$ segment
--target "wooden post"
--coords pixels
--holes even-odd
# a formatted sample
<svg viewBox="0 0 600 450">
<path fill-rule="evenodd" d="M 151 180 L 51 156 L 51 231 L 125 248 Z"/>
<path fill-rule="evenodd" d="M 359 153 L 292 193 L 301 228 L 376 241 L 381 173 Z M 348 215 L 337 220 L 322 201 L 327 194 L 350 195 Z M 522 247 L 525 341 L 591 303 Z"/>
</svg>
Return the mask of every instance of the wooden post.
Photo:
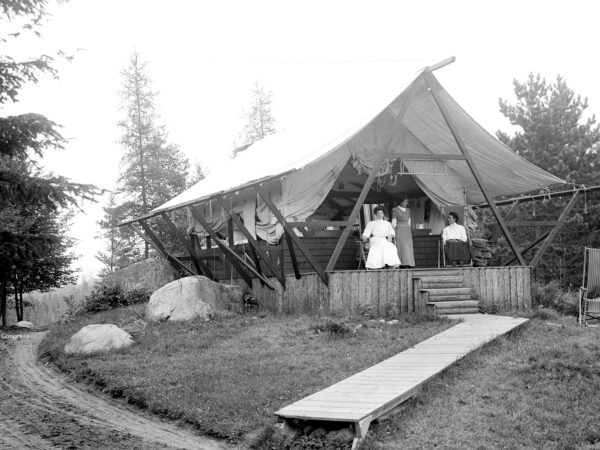
<svg viewBox="0 0 600 450">
<path fill-rule="evenodd" d="M 562 212 L 558 220 L 558 224 L 552 229 L 546 238 L 544 242 L 530 263 L 530 267 L 536 267 L 545 251 L 551 243 L 558 232 L 562 227 L 568 215 L 571 211 L 578 199 L 580 191 L 577 190 L 567 205 Z"/>
<path fill-rule="evenodd" d="M 522 250 L 521 254 L 524 255 L 528 252 L 543 240 L 550 234 L 550 231 L 548 231 L 535 240 Z M 513 257 L 509 259 L 502 263 L 502 266 L 507 266 L 513 263 L 516 259 L 514 256 Z"/>
<path fill-rule="evenodd" d="M 513 204 L 511 208 L 504 218 L 505 221 L 509 221 L 515 214 L 518 206 L 519 204 L 519 200 L 517 199 Z M 495 242 L 500 236 L 501 232 L 501 228 L 500 230 L 499 228 L 494 230 L 494 232 L 491 237 L 490 240 Z"/>
<path fill-rule="evenodd" d="M 215 281 L 218 281 L 210 269 L 198 256 L 196 252 L 191 243 L 186 240 L 181 233 L 179 233 L 175 225 L 165 211 L 161 215 L 163 219 L 167 224 L 171 231 L 177 236 L 184 246 L 189 254 L 196 269 L 197 274 L 202 274 Z"/>
<path fill-rule="evenodd" d="M 340 237 L 325 271 L 333 271 L 343 248 L 352 229 L 352 225 L 355 221 L 361 209 L 370 189 L 383 161 L 388 154 L 395 131 L 402 126 L 402 121 L 414 94 L 416 80 L 408 87 L 407 96 L 395 120 L 393 128 L 390 132 L 390 136 L 385 147 L 380 149 L 371 171 L 348 219 L 349 226 L 345 227 Z"/>
<path fill-rule="evenodd" d="M 328 284 L 328 277 L 319 264 L 301 241 L 295 234 L 292 227 L 287 222 L 281 213 L 277 208 L 263 188 L 260 185 L 256 187 L 257 192 L 261 197 L 265 203 L 273 213 L 277 219 L 282 225 L 286 233 L 286 238 L 290 252 L 290 257 L 295 258 L 292 241 L 304 255 L 312 267 L 326 285 Z"/>
<path fill-rule="evenodd" d="M 134 223 L 129 223 L 129 227 L 139 236 L 172 264 L 175 269 L 184 271 L 191 275 L 196 275 L 193 271 L 175 257 L 169 254 L 162 245 L 159 240 L 148 226 L 142 218 L 139 222 L 146 234 L 145 234 L 136 227 Z"/>
<path fill-rule="evenodd" d="M 285 277 L 278 272 L 276 264 L 271 259 L 261 248 L 250 232 L 237 215 L 233 213 L 230 208 L 227 208 L 222 198 L 217 197 L 217 200 L 238 228 L 244 235 L 247 239 L 251 247 L 259 256 L 282 285 L 285 289 Z M 257 269 L 261 268 L 257 261 Z"/>
<path fill-rule="evenodd" d="M 294 273 L 296 279 L 300 279 L 301 277 L 299 270 L 296 254 L 293 245 L 292 235 L 295 236 L 293 229 L 291 235 L 286 229 L 284 232 L 286 244 L 287 244 L 288 250 Z"/>
<path fill-rule="evenodd" d="M 443 117 L 461 152 L 466 157 L 466 161 L 478 185 L 490 207 L 511 249 L 522 266 L 526 264 L 516 244 L 498 211 L 493 199 L 489 194 L 477 169 L 472 158 L 447 111 L 438 94 L 439 84 L 430 72 L 424 72 L 423 75 L 433 97 Z"/>
<path fill-rule="evenodd" d="M 257 277 L 263 280 L 268 287 L 275 290 L 275 288 L 270 281 L 256 271 L 256 269 L 250 265 L 236 254 L 234 251 L 219 239 L 216 233 L 201 214 L 195 210 L 190 208 L 191 213 L 195 218 L 209 234 L 231 264 L 244 280 L 251 289 L 252 287 L 252 280 L 243 269 L 244 266 Z"/>
</svg>

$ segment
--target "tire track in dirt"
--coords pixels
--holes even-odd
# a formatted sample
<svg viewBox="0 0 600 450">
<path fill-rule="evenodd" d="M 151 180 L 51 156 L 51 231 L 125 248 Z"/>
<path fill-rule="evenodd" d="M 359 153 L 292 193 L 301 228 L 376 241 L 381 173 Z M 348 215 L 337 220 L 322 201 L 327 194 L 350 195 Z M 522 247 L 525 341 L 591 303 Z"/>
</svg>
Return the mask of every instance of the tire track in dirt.
<svg viewBox="0 0 600 450">
<path fill-rule="evenodd" d="M 168 449 L 225 450 L 233 447 L 203 436 L 198 436 L 167 422 L 145 416 L 116 405 L 99 396 L 69 384 L 64 377 L 45 368 L 36 363 L 37 348 L 45 333 L 29 333 L 13 342 L 3 342 L 0 351 L 0 368 L 3 373 L 0 378 L 0 449 L 107 449 L 140 450 Z"/>
</svg>

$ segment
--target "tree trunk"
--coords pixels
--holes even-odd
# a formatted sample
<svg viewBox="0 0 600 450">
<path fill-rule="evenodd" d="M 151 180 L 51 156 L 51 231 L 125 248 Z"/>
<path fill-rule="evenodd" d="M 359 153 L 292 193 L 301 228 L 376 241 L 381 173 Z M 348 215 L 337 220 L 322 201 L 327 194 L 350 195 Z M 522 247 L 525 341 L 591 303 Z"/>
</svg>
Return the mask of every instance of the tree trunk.
<svg viewBox="0 0 600 450">
<path fill-rule="evenodd" d="M 21 319 L 19 320 L 25 320 L 24 317 L 24 312 L 23 293 L 23 283 L 20 283 L 19 290 L 19 299 L 20 309 Z"/>
<path fill-rule="evenodd" d="M 22 307 L 22 306 L 19 301 L 18 288 L 19 283 L 18 282 L 18 278 L 16 274 L 13 277 L 14 303 L 15 301 L 15 311 L 17 319 L 17 323 L 18 322 L 23 320 Z"/>
<path fill-rule="evenodd" d="M 2 279 L 1 281 L 0 279 L 0 316 L 2 319 L 2 326 L 6 326 L 7 299 L 7 284 L 6 280 Z"/>
</svg>

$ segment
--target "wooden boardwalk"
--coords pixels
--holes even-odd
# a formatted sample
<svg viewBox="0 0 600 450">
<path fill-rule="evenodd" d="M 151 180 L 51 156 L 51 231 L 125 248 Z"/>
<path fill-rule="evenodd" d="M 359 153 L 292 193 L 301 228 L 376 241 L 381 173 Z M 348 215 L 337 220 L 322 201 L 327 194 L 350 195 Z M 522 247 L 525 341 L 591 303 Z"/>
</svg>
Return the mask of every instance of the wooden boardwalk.
<svg viewBox="0 0 600 450">
<path fill-rule="evenodd" d="M 420 391 L 423 384 L 469 353 L 502 335 L 525 323 L 528 319 L 492 315 L 466 314 L 447 316 L 454 319 L 463 319 L 460 323 L 378 364 L 279 410 L 275 414 L 284 420 L 295 419 L 314 421 L 324 421 L 347 422 L 354 424 L 355 437 L 352 449 L 365 437 L 371 422 L 385 414 Z"/>
</svg>

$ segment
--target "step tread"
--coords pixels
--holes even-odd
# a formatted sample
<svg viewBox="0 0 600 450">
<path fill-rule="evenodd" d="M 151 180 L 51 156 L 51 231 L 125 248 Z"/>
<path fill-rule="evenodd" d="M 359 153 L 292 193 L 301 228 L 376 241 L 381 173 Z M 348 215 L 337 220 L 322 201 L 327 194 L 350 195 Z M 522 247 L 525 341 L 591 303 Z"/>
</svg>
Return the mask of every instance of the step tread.
<svg viewBox="0 0 600 450">
<path fill-rule="evenodd" d="M 451 288 L 420 288 L 419 290 L 422 292 L 428 292 L 432 296 L 455 295 L 467 294 L 471 294 L 471 287 L 453 287 Z"/>
<path fill-rule="evenodd" d="M 459 301 L 433 302 L 427 302 L 428 305 L 435 305 L 439 309 L 463 308 L 473 308 L 478 307 L 479 301 L 477 300 L 461 300 Z"/>
<path fill-rule="evenodd" d="M 468 301 L 473 300 L 471 294 L 453 294 L 455 295 L 433 296 L 429 296 L 427 301 L 430 302 L 438 302 L 461 301 Z"/>
<path fill-rule="evenodd" d="M 476 308 L 461 308 L 457 309 L 448 309 L 436 311 L 440 315 L 461 314 L 478 314 L 480 309 Z"/>
</svg>

